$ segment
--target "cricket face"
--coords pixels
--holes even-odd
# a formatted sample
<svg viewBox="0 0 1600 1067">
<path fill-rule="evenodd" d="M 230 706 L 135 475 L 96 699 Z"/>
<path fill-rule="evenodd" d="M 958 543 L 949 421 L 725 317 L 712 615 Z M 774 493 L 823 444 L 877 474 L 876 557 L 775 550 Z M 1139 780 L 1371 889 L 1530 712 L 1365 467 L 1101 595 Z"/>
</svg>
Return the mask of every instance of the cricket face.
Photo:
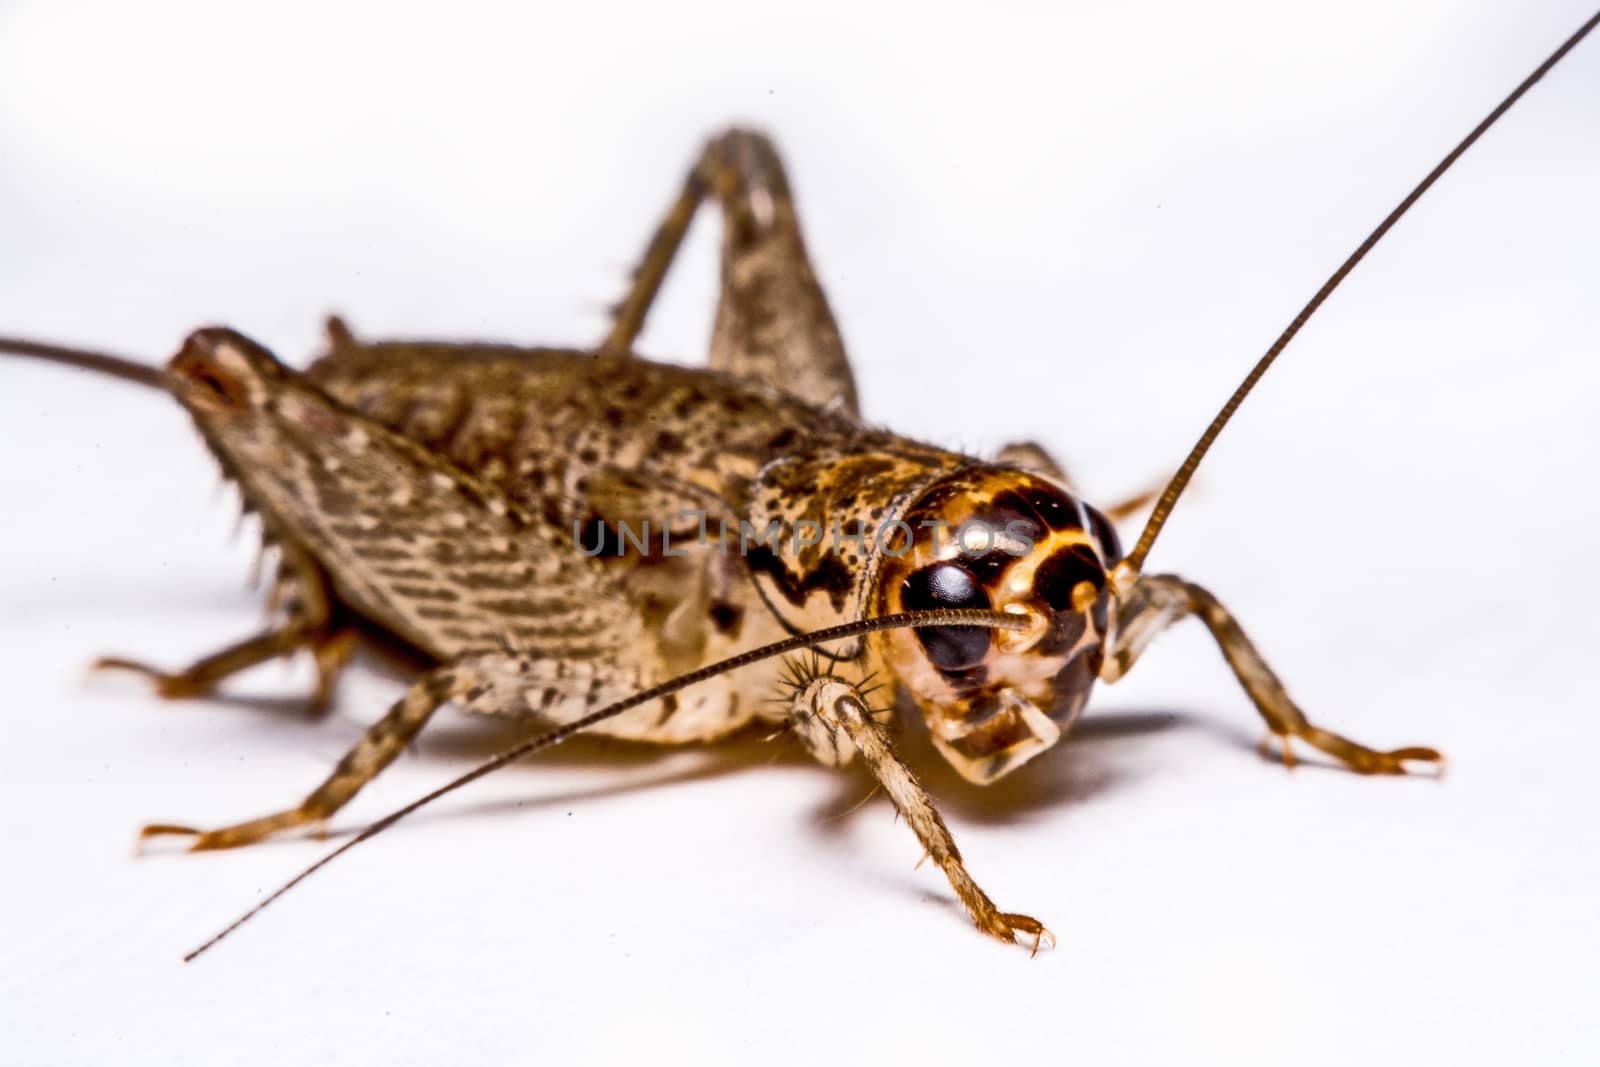
<svg viewBox="0 0 1600 1067">
<path fill-rule="evenodd" d="M 878 587 L 879 609 L 885 613 L 943 608 L 990 608 L 1022 615 L 1030 624 L 1019 631 L 962 627 L 902 629 L 885 633 L 887 663 L 920 706 L 938 751 L 968 780 L 986 785 L 1058 742 L 1082 710 L 1099 671 L 1114 606 L 1106 574 L 1122 552 L 1106 517 L 1042 478 L 1016 470 L 987 468 L 958 474 L 935 485 L 910 508 L 904 520 L 915 534 L 908 551 L 884 559 Z"/>
</svg>

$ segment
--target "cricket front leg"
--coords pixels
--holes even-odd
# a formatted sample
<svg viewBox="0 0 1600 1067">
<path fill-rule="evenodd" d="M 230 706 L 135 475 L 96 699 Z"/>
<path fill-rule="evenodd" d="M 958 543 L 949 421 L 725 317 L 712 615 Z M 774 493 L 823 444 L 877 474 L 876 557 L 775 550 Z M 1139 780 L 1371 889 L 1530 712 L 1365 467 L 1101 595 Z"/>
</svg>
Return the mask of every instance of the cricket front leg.
<svg viewBox="0 0 1600 1067">
<path fill-rule="evenodd" d="M 1035 953 L 1043 943 L 1055 944 L 1053 935 L 1037 920 L 1022 914 L 1002 912 L 969 874 L 948 828 L 921 783 L 895 751 L 889 733 L 868 704 L 861 685 L 828 673 L 805 680 L 803 676 L 791 696 L 790 719 L 795 731 L 812 754 L 828 765 L 843 765 L 859 753 L 920 842 L 928 857 L 938 864 L 980 931 L 1004 941 L 1027 945 Z"/>
<path fill-rule="evenodd" d="M 1110 683 L 1124 676 L 1155 636 L 1189 614 L 1199 617 L 1211 632 L 1230 666 L 1273 734 L 1281 740 L 1286 764 L 1294 765 L 1289 739 L 1296 738 L 1335 758 L 1350 769 L 1363 774 L 1407 774 L 1409 762 L 1442 765 L 1443 757 L 1433 748 L 1413 746 L 1386 751 L 1370 748 L 1312 724 L 1289 696 L 1284 687 L 1229 612 L 1208 591 L 1175 575 L 1141 576 L 1121 601 L 1116 641 L 1107 656 L 1100 677 Z"/>
</svg>

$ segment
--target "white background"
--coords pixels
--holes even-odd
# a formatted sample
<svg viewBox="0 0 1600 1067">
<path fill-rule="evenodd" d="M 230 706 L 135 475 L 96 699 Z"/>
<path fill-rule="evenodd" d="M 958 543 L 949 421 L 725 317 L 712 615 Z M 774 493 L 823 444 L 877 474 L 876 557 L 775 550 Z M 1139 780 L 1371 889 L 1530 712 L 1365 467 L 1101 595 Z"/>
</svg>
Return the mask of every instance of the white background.
<svg viewBox="0 0 1600 1067">
<path fill-rule="evenodd" d="M 0 1039 L 13 1063 L 954 1061 L 993 1063 L 1596 1063 L 1595 639 L 1600 245 L 1600 38 L 1539 86 L 1400 227 L 1306 331 L 1221 441 L 1151 561 L 1208 583 L 1239 615 L 1315 719 L 1374 745 L 1436 744 L 1453 759 L 1447 780 L 1369 780 L 1314 764 L 1291 775 L 1253 752 L 1259 723 L 1198 626 L 1171 633 L 1117 689 L 1103 691 L 1072 742 L 987 792 L 962 786 L 912 743 L 977 876 L 1004 907 L 1040 916 L 1061 943 L 1036 959 L 978 936 L 881 796 L 853 811 L 868 782 L 812 766 L 782 742 L 659 754 L 588 742 L 498 775 L 353 853 L 195 966 L 178 956 L 326 847 L 303 840 L 208 856 L 131 856 L 135 827 L 150 819 L 222 824 L 296 802 L 395 695 L 399 681 L 365 667 L 348 678 L 332 718 L 302 714 L 307 666 L 260 668 L 217 700 L 163 706 L 132 678 L 84 679 L 92 655 L 117 650 L 176 665 L 256 627 L 260 600 L 243 586 L 251 535 L 228 541 L 235 507 L 181 413 L 161 397 L 57 368 L 0 359 L 0 672 L 5 688 L 0 747 Z M 1019 436 L 1049 441 L 1096 500 L 1117 497 L 1171 468 L 1233 383 L 1337 262 L 1444 151 L 1588 13 L 1573 2 L 1071 3 L 1040 11 L 808 5 L 557 5 L 512 16 L 488 6 L 276 4 L 250 19 L 206 3 L 11 3 L 0 6 L 0 331 L 165 359 L 192 326 L 224 321 L 303 362 L 333 309 L 364 333 L 587 344 L 703 135 L 736 118 L 769 127 L 785 150 L 818 266 L 840 316 L 869 416 L 906 433 L 979 451 Z M 336 822 L 354 828 L 495 751 L 506 733 L 449 712 Z M 643 348 L 690 361 L 704 352 L 714 292 L 715 225 L 699 225 Z"/>
</svg>

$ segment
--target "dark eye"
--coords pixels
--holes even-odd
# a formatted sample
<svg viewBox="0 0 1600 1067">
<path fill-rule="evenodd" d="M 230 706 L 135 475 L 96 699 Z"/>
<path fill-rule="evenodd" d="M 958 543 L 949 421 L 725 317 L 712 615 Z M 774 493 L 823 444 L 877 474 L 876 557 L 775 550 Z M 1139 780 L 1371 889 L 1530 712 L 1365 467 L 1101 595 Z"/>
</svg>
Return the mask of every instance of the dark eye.
<svg viewBox="0 0 1600 1067">
<path fill-rule="evenodd" d="M 1048 490 L 1037 487 L 1031 487 L 1023 491 L 1024 498 L 1051 528 L 1058 530 L 1076 529 L 1082 525 L 1077 505 L 1070 497 L 1053 489 Z"/>
<path fill-rule="evenodd" d="M 970 571 L 955 562 L 940 562 L 918 571 L 906 579 L 902 587 L 902 602 L 905 609 L 913 611 L 946 608 L 988 608 L 992 605 L 987 594 Z M 991 635 L 988 629 L 976 627 L 922 627 L 915 631 L 933 665 L 943 671 L 957 671 L 971 668 L 981 662 L 989 649 Z"/>
<path fill-rule="evenodd" d="M 1072 591 L 1082 582 L 1087 581 L 1100 588 L 1104 586 L 1105 574 L 1092 549 L 1081 543 L 1064 549 L 1052 556 L 1039 567 L 1034 576 L 1034 591 L 1053 609 L 1059 612 L 1072 611 Z"/>
</svg>

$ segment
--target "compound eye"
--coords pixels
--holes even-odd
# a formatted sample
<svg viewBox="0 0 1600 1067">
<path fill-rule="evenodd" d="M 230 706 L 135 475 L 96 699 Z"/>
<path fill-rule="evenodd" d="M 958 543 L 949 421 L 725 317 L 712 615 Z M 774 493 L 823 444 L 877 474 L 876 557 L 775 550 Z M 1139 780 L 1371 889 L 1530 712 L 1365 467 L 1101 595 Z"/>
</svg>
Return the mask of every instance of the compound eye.
<svg viewBox="0 0 1600 1067">
<path fill-rule="evenodd" d="M 965 608 L 988 609 L 992 604 L 983 587 L 967 568 L 956 562 L 939 562 L 914 573 L 902 584 L 902 602 L 905 609 L 913 611 L 946 608 Z M 990 646 L 991 631 L 980 627 L 929 627 L 914 630 L 934 667 L 947 672 L 969 669 L 981 663 Z"/>
</svg>

